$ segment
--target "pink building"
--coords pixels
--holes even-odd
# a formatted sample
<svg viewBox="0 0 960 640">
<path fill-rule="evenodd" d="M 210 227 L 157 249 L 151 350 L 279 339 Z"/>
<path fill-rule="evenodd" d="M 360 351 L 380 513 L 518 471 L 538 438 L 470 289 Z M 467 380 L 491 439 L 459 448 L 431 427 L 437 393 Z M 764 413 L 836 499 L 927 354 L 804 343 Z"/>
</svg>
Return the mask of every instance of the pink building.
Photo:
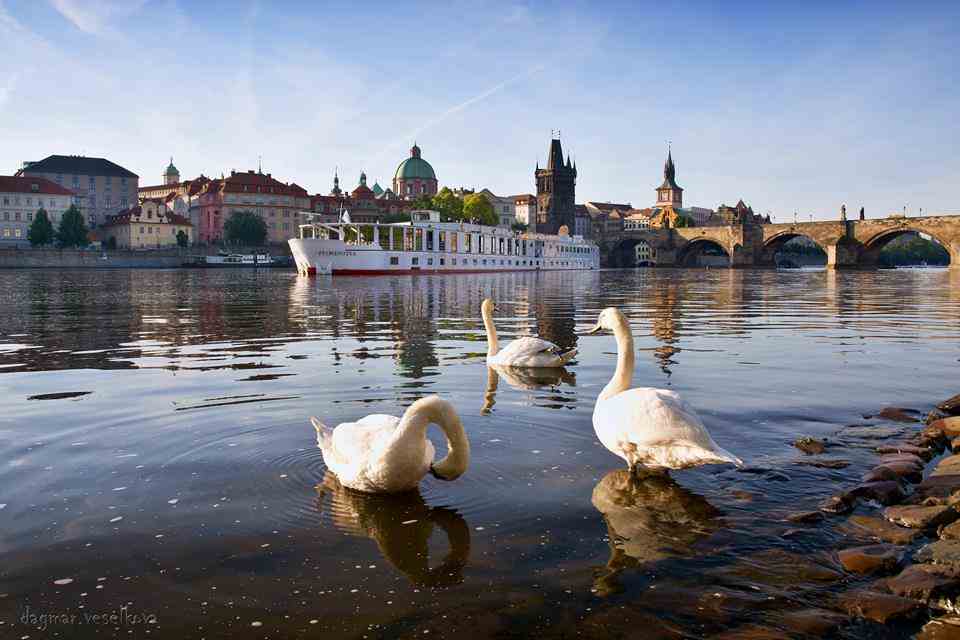
<svg viewBox="0 0 960 640">
<path fill-rule="evenodd" d="M 246 172 L 231 171 L 230 176 L 212 180 L 205 185 L 199 197 L 200 212 L 197 233 L 199 242 L 208 244 L 223 241 L 223 225 L 234 212 L 248 211 L 257 215 L 265 221 L 268 233 L 267 242 L 281 244 L 296 234 L 298 226 L 302 221 L 302 214 L 309 210 L 311 202 L 307 191 L 294 183 L 284 183 L 267 174 L 250 170 Z"/>
</svg>

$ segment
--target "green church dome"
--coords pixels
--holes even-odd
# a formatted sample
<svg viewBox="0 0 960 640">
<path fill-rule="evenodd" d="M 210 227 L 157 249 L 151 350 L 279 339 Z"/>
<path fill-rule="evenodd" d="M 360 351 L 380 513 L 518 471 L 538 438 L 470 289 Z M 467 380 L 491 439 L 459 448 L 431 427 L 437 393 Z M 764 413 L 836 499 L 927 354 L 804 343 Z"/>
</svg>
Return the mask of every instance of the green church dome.
<svg viewBox="0 0 960 640">
<path fill-rule="evenodd" d="M 399 164 L 395 173 L 394 179 L 423 179 L 436 180 L 436 175 L 430 163 L 421 158 L 420 148 L 415 144 L 410 151 L 410 157 Z"/>
<path fill-rule="evenodd" d="M 172 157 L 171 156 L 170 162 L 166 170 L 165 175 L 170 176 L 179 175 L 179 172 L 174 165 Z"/>
</svg>

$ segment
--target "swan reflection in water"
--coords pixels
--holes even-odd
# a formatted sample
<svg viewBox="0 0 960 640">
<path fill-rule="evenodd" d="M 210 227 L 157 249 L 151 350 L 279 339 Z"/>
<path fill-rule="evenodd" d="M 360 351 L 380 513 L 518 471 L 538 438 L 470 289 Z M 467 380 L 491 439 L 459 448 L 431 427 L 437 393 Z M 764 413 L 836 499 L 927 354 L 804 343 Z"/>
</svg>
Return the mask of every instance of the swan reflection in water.
<svg viewBox="0 0 960 640">
<path fill-rule="evenodd" d="M 610 557 L 606 565 L 596 570 L 594 586 L 598 595 L 605 596 L 623 591 L 617 577 L 625 569 L 633 568 L 668 558 L 689 555 L 694 544 L 710 535 L 720 527 L 720 512 L 702 497 L 682 487 L 667 476 L 634 477 L 626 468 L 609 472 L 595 487 L 592 496 L 592 503 L 602 515 L 607 526 L 610 548 Z"/>
<path fill-rule="evenodd" d="M 316 486 L 318 494 L 318 506 L 321 511 L 327 498 L 333 523 L 339 529 L 354 536 L 371 538 L 376 542 L 383 557 L 417 586 L 440 587 L 460 584 L 463 580 L 462 573 L 470 556 L 470 534 L 468 525 L 462 516 L 451 508 L 427 506 L 418 490 L 397 494 L 372 494 L 355 491 L 342 486 L 333 473 L 327 471 L 322 484 Z M 449 548 L 447 555 L 438 566 L 430 569 L 428 543 L 435 525 L 445 532 Z"/>
<path fill-rule="evenodd" d="M 496 401 L 496 395 L 500 378 L 504 379 L 511 387 L 521 390 L 535 390 L 556 388 L 564 383 L 570 386 L 575 386 L 576 378 L 574 374 L 561 367 L 547 368 L 522 368 L 488 364 L 487 369 L 488 374 L 486 391 L 484 397 L 484 404 L 481 410 L 482 415 L 489 414 Z"/>
</svg>

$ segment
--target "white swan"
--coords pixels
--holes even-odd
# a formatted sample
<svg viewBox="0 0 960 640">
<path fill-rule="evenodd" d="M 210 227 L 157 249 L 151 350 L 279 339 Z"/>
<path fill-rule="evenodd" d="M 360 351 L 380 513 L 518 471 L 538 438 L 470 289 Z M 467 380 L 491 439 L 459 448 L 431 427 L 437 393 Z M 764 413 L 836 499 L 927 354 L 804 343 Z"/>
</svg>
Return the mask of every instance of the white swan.
<svg viewBox="0 0 960 640">
<path fill-rule="evenodd" d="M 555 368 L 565 366 L 577 353 L 577 349 L 571 349 L 565 352 L 561 352 L 560 348 L 551 342 L 535 337 L 522 337 L 513 341 L 501 351 L 499 347 L 497 333 L 493 321 L 494 302 L 487 298 L 482 302 L 481 309 L 482 317 L 487 335 L 488 345 L 487 364 L 515 367 Z"/>
<path fill-rule="evenodd" d="M 452 405 L 435 395 L 415 401 L 405 412 L 402 418 L 380 414 L 369 415 L 354 423 L 344 423 L 331 430 L 313 416 L 311 421 L 317 432 L 317 441 L 327 468 L 334 472 L 343 486 L 356 490 L 373 493 L 396 493 L 414 489 L 428 472 L 443 480 L 454 480 L 466 472 L 470 457 L 470 446 L 461 422 Z M 429 424 L 438 424 L 443 430 L 447 438 L 448 452 L 441 462 L 433 463 L 435 448 L 425 435 Z"/>
<path fill-rule="evenodd" d="M 613 377 L 600 393 L 594 407 L 593 422 L 596 434 L 604 446 L 627 462 L 629 468 L 635 472 L 645 469 L 658 472 L 715 463 L 731 463 L 741 466 L 741 460 L 718 446 L 711 437 L 697 414 L 676 392 L 653 388 L 630 388 L 634 366 L 634 344 L 629 324 L 621 312 L 614 308 L 607 308 L 601 312 L 596 326 L 587 333 L 593 334 L 603 330 L 612 331 L 616 338 L 618 350 L 617 366 Z"/>
</svg>

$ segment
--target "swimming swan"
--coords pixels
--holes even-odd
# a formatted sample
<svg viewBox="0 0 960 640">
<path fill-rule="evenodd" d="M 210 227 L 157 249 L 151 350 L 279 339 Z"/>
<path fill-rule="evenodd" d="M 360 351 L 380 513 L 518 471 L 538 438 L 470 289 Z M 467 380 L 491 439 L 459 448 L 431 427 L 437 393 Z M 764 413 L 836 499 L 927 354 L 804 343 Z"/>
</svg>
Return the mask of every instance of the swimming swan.
<svg viewBox="0 0 960 640">
<path fill-rule="evenodd" d="M 612 331 L 616 338 L 618 350 L 617 366 L 613 377 L 600 393 L 594 407 L 593 422 L 596 434 L 604 446 L 627 462 L 629 468 L 636 473 L 644 470 L 662 472 L 672 469 L 681 469 L 707 464 L 728 462 L 741 466 L 741 460 L 718 446 L 711 437 L 696 412 L 676 392 L 653 388 L 630 388 L 634 366 L 634 344 L 629 324 L 621 312 L 614 308 L 607 308 L 601 312 L 596 326 L 587 333 L 593 334 L 603 330 Z"/>
<path fill-rule="evenodd" d="M 317 441 L 327 467 L 334 472 L 343 486 L 360 491 L 372 493 L 395 493 L 414 489 L 428 472 L 442 480 L 454 480 L 466 472 L 470 457 L 470 446 L 461 422 L 452 405 L 435 395 L 415 401 L 405 412 L 402 418 L 380 414 L 369 415 L 354 423 L 344 423 L 331 430 L 313 416 L 311 421 L 317 432 Z M 433 463 L 435 448 L 425 435 L 429 424 L 438 424 L 443 430 L 447 439 L 448 453 L 440 462 Z"/>
<path fill-rule="evenodd" d="M 481 309 L 482 317 L 487 335 L 488 345 L 487 364 L 515 367 L 527 367 L 550 368 L 562 367 L 572 360 L 577 352 L 575 348 L 562 353 L 558 346 L 548 341 L 535 337 L 525 337 L 517 338 L 500 352 L 496 329 L 493 322 L 494 302 L 488 298 L 482 302 Z"/>
</svg>

